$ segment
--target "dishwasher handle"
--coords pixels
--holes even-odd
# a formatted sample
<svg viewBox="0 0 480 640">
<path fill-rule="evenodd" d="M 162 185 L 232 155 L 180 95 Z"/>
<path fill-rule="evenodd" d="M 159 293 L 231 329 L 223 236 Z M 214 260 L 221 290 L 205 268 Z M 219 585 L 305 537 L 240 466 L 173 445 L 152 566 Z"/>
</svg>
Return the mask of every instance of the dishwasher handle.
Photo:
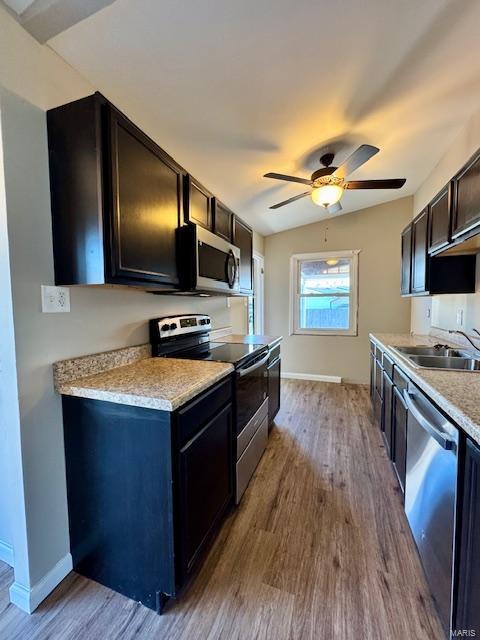
<svg viewBox="0 0 480 640">
<path fill-rule="evenodd" d="M 407 390 L 404 390 L 404 398 L 407 408 L 423 429 L 429 433 L 444 450 L 453 450 L 456 444 L 455 440 L 445 433 L 436 428 L 429 420 L 428 418 L 423 415 L 418 405 L 414 399 L 416 396 Z"/>
</svg>

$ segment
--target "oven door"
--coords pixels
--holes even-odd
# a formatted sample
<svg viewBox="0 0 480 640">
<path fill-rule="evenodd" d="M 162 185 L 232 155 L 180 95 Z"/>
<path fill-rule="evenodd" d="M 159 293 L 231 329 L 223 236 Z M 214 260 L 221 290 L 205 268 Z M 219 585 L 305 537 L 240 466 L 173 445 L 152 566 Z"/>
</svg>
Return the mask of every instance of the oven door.
<svg viewBox="0 0 480 640">
<path fill-rule="evenodd" d="M 268 386 L 267 374 L 268 351 L 266 354 L 262 353 L 255 362 L 250 364 L 244 368 L 240 368 L 237 372 L 236 387 L 236 424 L 237 436 L 242 432 L 264 402 L 267 396 Z"/>
<path fill-rule="evenodd" d="M 238 248 L 212 233 L 200 227 L 197 227 L 197 289 L 231 292 L 239 292 L 239 269 L 240 251 Z"/>
</svg>

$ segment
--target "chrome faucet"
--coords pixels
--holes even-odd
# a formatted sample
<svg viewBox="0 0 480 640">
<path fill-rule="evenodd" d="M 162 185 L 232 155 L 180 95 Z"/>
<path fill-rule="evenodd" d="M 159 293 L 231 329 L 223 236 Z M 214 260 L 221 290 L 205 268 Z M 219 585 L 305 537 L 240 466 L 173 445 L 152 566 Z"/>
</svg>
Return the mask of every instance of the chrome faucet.
<svg viewBox="0 0 480 640">
<path fill-rule="evenodd" d="M 457 334 L 461 335 L 465 338 L 466 338 L 469 343 L 477 350 L 479 350 L 479 348 L 472 340 L 468 334 L 460 330 L 449 330 L 448 332 L 451 334 Z M 479 335 L 480 338 L 480 332 L 475 329 L 472 330 Z"/>
</svg>

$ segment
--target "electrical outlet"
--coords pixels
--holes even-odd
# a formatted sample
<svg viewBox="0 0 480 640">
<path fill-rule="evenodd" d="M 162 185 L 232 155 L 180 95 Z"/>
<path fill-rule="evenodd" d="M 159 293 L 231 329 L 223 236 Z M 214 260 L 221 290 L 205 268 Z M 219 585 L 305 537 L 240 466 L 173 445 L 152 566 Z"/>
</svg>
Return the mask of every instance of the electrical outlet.
<svg viewBox="0 0 480 640">
<path fill-rule="evenodd" d="M 458 327 L 463 327 L 464 316 L 464 312 L 463 309 L 458 309 L 456 313 L 456 322 Z"/>
<path fill-rule="evenodd" d="M 70 312 L 70 293 L 68 288 L 64 287 L 48 286 L 42 285 L 41 288 L 42 310 L 43 313 L 63 313 Z"/>
</svg>

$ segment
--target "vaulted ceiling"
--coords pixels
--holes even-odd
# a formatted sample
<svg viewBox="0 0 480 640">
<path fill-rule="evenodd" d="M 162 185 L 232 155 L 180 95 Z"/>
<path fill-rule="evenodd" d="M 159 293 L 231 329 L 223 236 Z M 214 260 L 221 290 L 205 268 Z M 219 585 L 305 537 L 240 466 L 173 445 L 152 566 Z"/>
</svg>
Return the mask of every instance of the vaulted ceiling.
<svg viewBox="0 0 480 640">
<path fill-rule="evenodd" d="M 262 178 L 267 170 L 306 176 L 317 168 L 321 150 L 337 151 L 336 164 L 363 142 L 380 147 L 382 151 L 353 175 L 354 179 L 407 177 L 406 187 L 399 191 L 346 192 L 342 201 L 345 213 L 415 192 L 469 116 L 480 107 L 480 58 L 478 51 L 480 4 L 477 0 L 279 0 L 204 0 L 198 3 L 175 0 L 118 0 L 50 40 L 49 45 L 81 72 L 211 190 L 261 232 L 270 233 L 312 222 L 326 215 L 308 197 L 272 213 L 268 206 L 305 190 L 301 185 L 278 183 Z"/>
</svg>

